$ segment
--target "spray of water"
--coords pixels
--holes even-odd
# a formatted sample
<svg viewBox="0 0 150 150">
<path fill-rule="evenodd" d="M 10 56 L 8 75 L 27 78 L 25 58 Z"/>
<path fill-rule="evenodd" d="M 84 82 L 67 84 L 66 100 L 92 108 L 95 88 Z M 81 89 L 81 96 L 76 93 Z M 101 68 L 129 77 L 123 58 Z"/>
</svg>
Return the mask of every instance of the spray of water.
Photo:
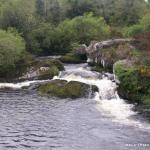
<svg viewBox="0 0 150 150">
<path fill-rule="evenodd" d="M 123 124 L 132 125 L 145 129 L 150 129 L 149 125 L 145 123 L 145 124 L 142 123 L 134 118 L 134 116 L 138 113 L 132 110 L 134 106 L 134 105 L 126 103 L 126 101 L 122 99 L 118 96 L 116 83 L 108 79 L 107 77 L 103 76 L 102 80 L 101 78 L 100 80 L 97 75 L 93 76 L 93 72 L 89 70 L 86 69 L 84 65 L 78 67 L 77 66 L 73 68 L 66 67 L 66 71 L 59 74 L 61 75 L 54 77 L 54 79 L 57 79 L 71 81 L 77 81 L 92 85 L 96 85 L 98 87 L 99 91 L 100 92 L 95 93 L 95 96 L 93 100 L 95 100 L 97 103 L 95 107 L 96 107 L 96 109 L 105 115 L 111 117 L 114 122 L 125 123 Z M 88 73 L 88 78 L 87 75 L 87 71 Z"/>
</svg>

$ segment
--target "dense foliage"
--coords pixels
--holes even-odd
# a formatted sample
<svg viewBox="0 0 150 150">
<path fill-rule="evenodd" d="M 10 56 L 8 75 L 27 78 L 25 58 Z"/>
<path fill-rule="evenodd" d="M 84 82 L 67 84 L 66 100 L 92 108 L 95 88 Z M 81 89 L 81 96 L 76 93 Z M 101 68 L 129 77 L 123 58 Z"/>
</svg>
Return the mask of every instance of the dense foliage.
<svg viewBox="0 0 150 150">
<path fill-rule="evenodd" d="M 122 61 L 119 61 L 115 64 L 115 68 L 114 69 L 116 74 L 118 78 L 121 82 L 119 89 L 119 93 L 121 96 L 134 102 L 142 103 L 145 107 L 150 108 L 150 91 L 149 86 L 150 88 L 149 68 L 145 66 L 141 66 L 141 67 L 131 64 L 129 66 L 129 62 Z"/>
<path fill-rule="evenodd" d="M 23 58 L 25 50 L 25 43 L 22 37 L 19 37 L 21 36 L 17 34 L 19 33 L 11 33 L 10 31 L 6 31 L 0 30 L 0 77 L 2 77 L 13 76 L 11 75 L 15 74 L 16 68 L 16 66 L 18 62 L 23 60 Z M 11 74 L 12 72 L 13 74 Z"/>
<path fill-rule="evenodd" d="M 130 36 L 136 36 L 134 35 L 145 33 L 146 31 L 150 31 L 150 13 L 145 14 L 142 18 L 143 19 L 140 19 L 139 23 L 132 26 L 128 27 L 125 28 L 125 35 Z"/>
<path fill-rule="evenodd" d="M 50 67 L 46 70 L 40 70 L 41 66 L 37 68 L 33 69 L 32 59 L 28 60 L 27 53 L 29 56 L 33 55 L 37 56 L 54 55 L 65 55 L 59 59 L 65 63 L 83 63 L 87 60 L 85 53 L 80 55 L 73 50 L 79 48 L 82 43 L 88 45 L 92 40 L 99 41 L 111 38 L 116 38 L 125 37 L 134 38 L 132 45 L 119 45 L 118 47 L 106 48 L 102 52 L 102 57 L 104 58 L 106 66 L 102 68 L 103 67 L 98 64 L 92 68 L 94 70 L 102 72 L 105 68 L 108 71 L 112 70 L 114 63 L 119 60 L 123 60 L 117 63 L 114 69 L 117 77 L 121 82 L 119 87 L 121 96 L 145 104 L 146 107 L 150 108 L 150 83 L 150 45 L 149 41 L 150 37 L 150 0 L 73 0 L 0 0 L 0 79 L 13 77 L 14 78 L 23 74 L 23 69 L 28 67 L 34 72 L 38 72 L 40 79 L 48 79 L 58 74 L 60 70 L 63 70 L 62 65 L 58 62 L 45 62 L 45 64 L 40 64 L 43 67 Z M 74 97 L 74 92 L 75 90 L 71 91 L 72 85 L 60 91 L 52 91 L 63 96 L 65 91 L 70 92 Z M 46 93 L 54 86 L 48 85 L 43 88 Z M 78 94 L 80 95 L 81 87 L 75 84 L 75 88 Z M 123 63 L 125 58 L 126 64 L 121 64 Z M 60 87 L 56 87 L 57 90 Z"/>
<path fill-rule="evenodd" d="M 75 44 L 80 44 L 84 43 L 89 44 L 91 40 L 100 40 L 105 39 L 109 36 L 110 32 L 109 26 L 107 25 L 102 17 L 97 17 L 90 13 L 91 14 L 86 14 L 82 16 L 76 17 L 72 19 L 68 19 L 62 22 L 57 26 L 55 26 L 49 23 L 43 23 L 38 26 L 34 29 L 32 31 L 28 36 L 27 38 L 28 42 L 28 47 L 31 52 L 37 54 L 49 54 L 64 53 L 68 52 L 72 49 Z"/>
<path fill-rule="evenodd" d="M 22 54 L 22 50 L 25 50 L 35 55 L 50 55 L 63 54 L 70 53 L 74 48 L 80 44 L 89 44 L 91 40 L 96 40 L 100 41 L 109 38 L 122 37 L 122 28 L 125 28 L 124 32 L 126 36 L 133 36 L 139 33 L 143 33 L 147 32 L 150 28 L 150 19 L 149 10 L 150 6 L 149 2 L 142 0 L 32 0 L 28 1 L 22 0 L 0 0 L 0 22 L 1 36 L 1 49 L 3 57 L 7 55 L 8 51 L 10 51 L 9 55 L 14 56 L 11 65 L 15 66 L 14 64 L 19 60 Z M 4 58 L 0 58 L 4 65 L 1 65 L 0 70 L 7 70 L 8 66 L 3 62 Z M 5 57 L 5 60 L 9 62 L 9 57 Z M 67 55 L 67 60 L 70 56 L 72 55 Z"/>
<path fill-rule="evenodd" d="M 113 25 L 119 27 L 134 25 L 132 24 L 137 24 L 139 20 L 144 14 L 149 12 L 149 3 L 142 0 L 32 0 L 28 1 L 22 0 L 0 0 L 0 28 L 6 30 L 11 27 L 16 28 L 25 40 L 26 42 L 26 49 L 32 53 L 38 55 L 65 53 L 71 50 L 74 44 L 78 44 L 83 43 L 88 44 L 92 40 L 101 40 L 106 38 L 110 36 L 111 37 L 117 33 L 120 28 L 115 28 L 115 33 Z M 140 22 L 140 25 L 136 25 L 131 27 L 126 31 L 127 35 L 132 35 L 136 32 L 141 31 L 141 22 L 148 23 L 149 18 L 147 14 Z M 112 32 L 110 35 L 110 30 Z"/>
</svg>

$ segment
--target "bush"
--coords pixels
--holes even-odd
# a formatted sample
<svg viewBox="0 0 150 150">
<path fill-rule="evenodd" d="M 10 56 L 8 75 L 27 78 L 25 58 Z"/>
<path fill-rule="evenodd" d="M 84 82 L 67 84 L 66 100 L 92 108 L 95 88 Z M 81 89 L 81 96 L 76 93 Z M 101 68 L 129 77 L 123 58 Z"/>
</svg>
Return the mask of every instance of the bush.
<svg viewBox="0 0 150 150">
<path fill-rule="evenodd" d="M 0 77 L 8 77 L 12 76 L 16 74 L 16 66 L 18 62 L 23 60 L 25 53 L 25 43 L 23 39 L 22 39 L 18 33 L 12 33 L 9 31 L 0 30 Z"/>
<path fill-rule="evenodd" d="M 11 1 L 2 2 L 2 5 L 0 13 L 0 25 L 3 29 L 7 29 L 9 27 L 13 27 L 17 28 L 18 31 L 24 33 L 24 35 L 29 32 L 33 29 L 37 21 L 35 17 L 35 10 L 36 12 L 35 4 L 35 0 L 26 1 L 22 0 L 15 0 Z"/>
<path fill-rule="evenodd" d="M 134 67 L 126 67 L 122 64 L 120 63 L 116 63 L 115 68 L 115 73 L 120 81 L 121 81 L 122 85 L 121 83 L 122 88 L 126 90 L 127 94 L 133 93 L 132 94 L 138 91 L 138 79 L 137 81 L 138 72 L 136 68 Z"/>
<path fill-rule="evenodd" d="M 141 34 L 145 32 L 150 30 L 150 13 L 149 13 L 145 15 L 144 15 L 142 19 L 140 20 L 139 24 L 134 25 L 129 27 L 126 27 L 124 30 L 124 35 L 127 36 L 135 36 L 139 34 Z"/>
<path fill-rule="evenodd" d="M 54 36 L 54 30 L 55 30 L 53 26 L 50 24 L 46 23 L 42 23 L 29 34 L 28 33 L 27 40 L 27 46 L 31 53 L 32 52 L 34 54 L 39 55 L 43 54 L 54 53 L 53 51 L 55 51 L 54 46 L 53 48 L 54 44 L 53 42 L 55 37 Z"/>
<path fill-rule="evenodd" d="M 107 25 L 102 17 L 97 17 L 93 16 L 93 14 L 89 13 L 91 14 L 86 14 L 83 16 L 76 17 L 72 19 L 68 19 L 62 22 L 56 27 L 52 25 L 47 23 L 43 23 L 41 24 L 36 28 L 28 35 L 28 39 L 27 41 L 29 49 L 32 53 L 39 55 L 46 55 L 59 54 L 63 54 L 67 53 L 71 51 L 75 43 L 81 44 L 86 43 L 84 44 L 89 44 L 91 40 L 100 40 L 105 39 L 109 36 L 110 32 L 109 26 Z"/>
<path fill-rule="evenodd" d="M 135 40 L 131 43 L 136 47 L 136 49 L 147 51 L 147 54 L 149 50 L 150 52 L 150 41 L 149 43 L 150 39 L 150 31 L 146 31 L 143 33 L 139 34 L 133 37 L 137 40 Z"/>
<path fill-rule="evenodd" d="M 92 15 L 94 14 L 90 13 L 87 13 L 82 16 L 76 17 L 71 20 L 66 20 L 57 27 L 60 28 L 63 33 L 63 34 L 65 38 L 66 32 L 68 37 L 69 36 L 72 40 L 72 42 L 77 42 L 81 44 L 86 43 L 84 44 L 88 44 L 92 41 L 90 40 L 100 40 L 105 39 L 109 36 L 110 32 L 110 28 L 109 27 L 106 23 L 104 19 L 101 17 L 97 17 Z"/>
<path fill-rule="evenodd" d="M 149 75 L 145 75 L 145 71 L 144 73 L 143 70 L 145 67 L 140 68 L 136 66 L 131 62 L 128 60 L 124 61 L 118 61 L 114 66 L 115 73 L 120 82 L 119 89 L 118 88 L 119 93 L 122 97 L 134 102 L 142 103 L 143 104 L 147 98 L 148 97 L 150 97 L 150 89 L 149 91 L 150 84 L 150 80 Z"/>
<path fill-rule="evenodd" d="M 136 24 L 138 25 L 134 25 L 130 27 L 126 27 L 124 30 L 124 34 L 127 36 L 133 36 L 139 34 L 143 32 L 143 30 L 141 26 L 142 25 Z"/>
<path fill-rule="evenodd" d="M 150 57 L 149 56 L 145 56 L 142 61 L 143 65 L 148 66 L 150 67 Z"/>
</svg>

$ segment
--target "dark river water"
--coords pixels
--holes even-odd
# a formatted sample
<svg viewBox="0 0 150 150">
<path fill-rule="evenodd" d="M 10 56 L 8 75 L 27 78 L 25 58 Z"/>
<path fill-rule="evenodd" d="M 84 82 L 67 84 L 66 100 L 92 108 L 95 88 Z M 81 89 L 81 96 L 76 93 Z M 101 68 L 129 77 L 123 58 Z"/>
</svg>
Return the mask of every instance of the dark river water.
<svg viewBox="0 0 150 150">
<path fill-rule="evenodd" d="M 142 121 L 136 117 L 136 113 L 132 111 L 132 105 L 128 104 L 123 100 L 114 95 L 110 99 L 110 94 L 114 90 L 113 83 L 109 80 L 105 78 L 101 79 L 98 79 L 97 74 L 89 71 L 88 69 L 83 68 L 83 66 L 78 65 L 73 68 L 72 66 L 66 66 L 67 71 L 62 73 L 64 75 L 55 78 L 61 78 L 69 80 L 79 80 L 83 82 L 88 82 L 99 85 L 100 93 L 97 93 L 93 99 L 85 99 L 85 98 L 74 100 L 66 99 L 62 100 L 55 98 L 40 97 L 35 91 L 18 89 L 12 90 L 1 90 L 0 93 L 0 150 L 150 150 L 150 124 L 146 123 L 146 121 Z M 94 79 L 89 78 L 90 74 L 95 75 Z M 87 75 L 82 75 L 82 72 Z M 101 100 L 99 97 L 100 94 Z M 108 95 L 109 101 L 107 98 Z"/>
</svg>

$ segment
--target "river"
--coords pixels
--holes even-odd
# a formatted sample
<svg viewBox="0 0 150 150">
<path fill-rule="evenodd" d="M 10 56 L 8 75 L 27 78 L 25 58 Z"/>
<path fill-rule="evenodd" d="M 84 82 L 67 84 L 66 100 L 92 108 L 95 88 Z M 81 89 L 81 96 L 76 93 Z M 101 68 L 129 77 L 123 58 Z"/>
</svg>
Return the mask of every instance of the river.
<svg viewBox="0 0 150 150">
<path fill-rule="evenodd" d="M 99 92 L 95 94 L 94 98 L 81 98 L 76 100 L 52 98 L 42 97 L 37 94 L 36 90 L 29 88 L 21 88 L 26 87 L 38 82 L 45 82 L 43 81 L 28 81 L 20 83 L 0 83 L 1 88 L 7 87 L 8 89 L 0 89 L 0 150 L 139 150 L 146 150 L 150 149 L 150 124 L 143 119 L 135 112 L 133 110 L 134 105 L 128 103 L 119 97 L 116 91 L 116 83 L 106 77 L 96 72 L 92 72 L 86 64 L 79 64 L 75 65 L 65 65 L 65 71 L 61 72 L 59 76 L 53 78 L 56 79 L 64 79 L 70 81 L 78 81 L 90 84 L 97 85 L 99 89 Z"/>
</svg>

